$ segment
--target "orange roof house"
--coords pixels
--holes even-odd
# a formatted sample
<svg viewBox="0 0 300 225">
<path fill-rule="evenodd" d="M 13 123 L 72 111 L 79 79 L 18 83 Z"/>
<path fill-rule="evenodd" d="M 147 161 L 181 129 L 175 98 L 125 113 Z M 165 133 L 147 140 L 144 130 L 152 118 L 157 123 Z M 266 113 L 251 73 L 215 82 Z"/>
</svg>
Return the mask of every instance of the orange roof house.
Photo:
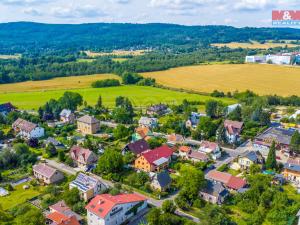
<svg viewBox="0 0 300 225">
<path fill-rule="evenodd" d="M 142 153 L 135 161 L 134 167 L 137 169 L 142 170 L 148 172 L 158 171 L 162 169 L 167 167 L 171 159 L 172 153 L 173 155 L 173 150 L 167 146 L 165 145 L 152 150 L 149 150 Z"/>
</svg>

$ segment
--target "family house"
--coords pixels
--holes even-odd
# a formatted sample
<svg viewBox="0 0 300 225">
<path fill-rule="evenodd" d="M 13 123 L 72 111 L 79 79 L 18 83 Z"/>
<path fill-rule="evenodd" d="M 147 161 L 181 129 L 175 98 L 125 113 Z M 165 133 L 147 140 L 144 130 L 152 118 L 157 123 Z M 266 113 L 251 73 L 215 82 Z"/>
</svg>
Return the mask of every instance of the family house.
<svg viewBox="0 0 300 225">
<path fill-rule="evenodd" d="M 186 124 L 186 127 L 191 128 L 196 128 L 200 120 L 200 117 L 205 115 L 200 113 L 195 112 L 191 112 L 191 113 L 188 119 L 185 124 Z"/>
<path fill-rule="evenodd" d="M 69 124 L 71 124 L 75 122 L 75 116 L 73 112 L 72 114 L 72 111 L 67 109 L 63 109 L 60 114 L 60 118 L 61 122 Z"/>
<path fill-rule="evenodd" d="M 70 151 L 70 156 L 76 166 L 83 170 L 85 170 L 89 168 L 89 166 L 90 166 L 97 162 L 98 158 L 95 153 L 91 151 L 88 149 L 83 148 L 79 146 L 73 146 Z"/>
<path fill-rule="evenodd" d="M 88 115 L 85 115 L 81 117 L 77 120 L 77 129 L 83 134 L 94 134 L 98 132 L 100 127 L 100 121 L 93 117 Z"/>
<path fill-rule="evenodd" d="M 183 144 L 184 140 L 184 137 L 182 135 L 173 133 L 174 134 L 167 135 L 167 144 L 173 146 L 177 144 Z"/>
<path fill-rule="evenodd" d="M 92 199 L 86 207 L 87 213 L 87 225 L 115 225 L 126 224 L 130 223 L 132 218 L 139 213 L 147 208 L 147 199 L 139 195 L 135 194 L 121 194 L 113 196 L 109 194 L 101 194 Z"/>
<path fill-rule="evenodd" d="M 300 160 L 299 158 L 297 159 L 288 159 L 287 163 L 284 164 L 284 169 L 282 173 L 285 179 L 291 182 L 296 185 L 300 185 Z"/>
<path fill-rule="evenodd" d="M 243 126 L 243 122 L 227 120 L 225 120 L 224 123 L 225 133 L 228 143 L 233 144 L 238 143 L 240 140 L 240 135 L 242 131 Z"/>
<path fill-rule="evenodd" d="M 221 151 L 219 145 L 217 143 L 208 141 L 202 141 L 199 148 L 199 151 L 209 155 L 215 160 L 220 158 L 221 156 Z"/>
<path fill-rule="evenodd" d="M 9 113 L 16 110 L 16 107 L 14 106 L 9 102 L 7 103 L 0 104 L 0 115 L 1 113 L 4 117 L 5 116 Z"/>
<path fill-rule="evenodd" d="M 54 145 L 56 147 L 54 148 L 61 149 L 65 147 L 62 143 L 58 141 L 54 138 L 52 137 L 48 137 L 44 142 L 45 146 L 47 147 L 50 143 Z"/>
<path fill-rule="evenodd" d="M 188 155 L 188 159 L 195 163 L 198 162 L 207 162 L 209 161 L 209 157 L 204 153 L 197 151 L 192 151 L 194 150 L 190 151 Z"/>
<path fill-rule="evenodd" d="M 33 174 L 38 180 L 42 180 L 45 184 L 51 184 L 56 183 L 64 179 L 64 177 L 63 173 L 54 168 L 51 167 L 45 163 L 40 163 L 38 164 L 33 166 Z"/>
<path fill-rule="evenodd" d="M 134 142 L 138 140 L 143 139 L 148 140 L 153 137 L 153 135 L 149 127 L 138 127 L 135 129 L 135 133 L 132 136 L 132 141 Z"/>
<path fill-rule="evenodd" d="M 154 105 L 147 108 L 146 114 L 151 116 L 160 115 L 158 116 L 166 114 L 169 112 L 169 109 L 167 105 L 163 104 L 157 104 L 159 105 Z"/>
<path fill-rule="evenodd" d="M 223 203 L 225 199 L 229 194 L 228 190 L 225 187 L 222 183 L 216 182 L 215 182 L 208 180 L 206 186 L 199 192 L 199 196 L 204 200 L 210 203 L 215 204 L 219 204 L 219 205 Z"/>
<path fill-rule="evenodd" d="M 142 171 L 148 172 L 159 171 L 166 168 L 171 160 L 171 157 L 173 153 L 172 149 L 171 149 L 167 146 L 162 146 L 151 150 L 149 150 L 144 152 L 135 160 L 134 167 L 139 170 L 144 170 Z"/>
<path fill-rule="evenodd" d="M 129 151 L 133 153 L 135 155 L 139 155 L 143 152 L 150 149 L 150 147 L 148 143 L 148 142 L 143 139 L 139 139 L 141 140 L 138 140 L 134 142 L 127 144 L 122 151 L 122 154 L 125 154 L 125 152 Z"/>
<path fill-rule="evenodd" d="M 180 146 L 178 150 L 179 152 L 179 156 L 183 159 L 188 160 L 188 156 L 189 154 L 192 150 L 192 148 L 188 146 Z"/>
<path fill-rule="evenodd" d="M 167 171 L 163 171 L 161 172 L 155 173 L 151 180 L 151 187 L 156 190 L 158 190 L 162 192 L 165 191 L 170 188 L 171 182 L 172 181 L 170 176 L 168 172 Z"/>
<path fill-rule="evenodd" d="M 238 163 L 241 169 L 244 170 L 249 170 L 251 165 L 254 164 L 263 164 L 264 160 L 260 152 L 258 151 L 251 151 L 246 154 L 246 155 L 238 157 Z"/>
<path fill-rule="evenodd" d="M 268 155 L 269 149 L 273 142 L 274 141 L 275 141 L 276 147 L 278 150 L 282 150 L 286 152 L 289 152 L 289 147 L 291 140 L 292 135 L 294 134 L 295 130 L 291 129 L 286 129 L 274 127 L 271 127 L 266 130 L 255 138 L 254 141 L 253 145 L 256 149 L 260 151 L 262 155 L 266 157 Z"/>
<path fill-rule="evenodd" d="M 215 170 L 210 170 L 206 176 L 206 179 L 216 182 L 222 183 L 226 188 L 237 191 L 238 190 L 245 187 L 247 184 L 245 180 L 241 178 L 237 177 L 234 176 L 228 173 L 222 172 Z"/>
<path fill-rule="evenodd" d="M 80 221 L 82 220 L 82 217 L 77 214 L 70 209 L 63 200 L 62 200 L 53 205 L 49 206 L 50 213 L 46 214 L 46 224 L 57 225 L 80 225 Z"/>
<path fill-rule="evenodd" d="M 94 197 L 102 191 L 106 190 L 107 188 L 105 184 L 104 184 L 99 180 L 95 178 L 82 173 L 79 173 L 75 180 L 74 180 L 69 184 L 69 188 L 71 189 L 73 188 L 77 188 L 79 191 L 81 199 L 85 200 L 83 201 L 88 201 L 92 198 Z"/>
<path fill-rule="evenodd" d="M 12 127 L 17 134 L 18 132 L 18 136 L 28 139 L 33 138 L 40 138 L 44 136 L 44 128 L 40 127 L 36 124 L 25 120 L 20 118 L 18 118 L 12 125 Z"/>
<path fill-rule="evenodd" d="M 156 128 L 158 124 L 158 120 L 157 118 L 149 117 L 141 117 L 138 122 L 140 127 L 149 127 L 151 129 L 155 128 L 155 126 Z"/>
</svg>

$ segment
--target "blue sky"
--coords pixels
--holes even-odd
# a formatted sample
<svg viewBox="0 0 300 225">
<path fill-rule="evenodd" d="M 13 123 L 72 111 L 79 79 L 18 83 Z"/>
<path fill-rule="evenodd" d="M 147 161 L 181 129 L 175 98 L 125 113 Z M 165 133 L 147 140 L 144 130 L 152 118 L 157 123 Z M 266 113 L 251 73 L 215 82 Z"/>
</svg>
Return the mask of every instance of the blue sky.
<svg viewBox="0 0 300 225">
<path fill-rule="evenodd" d="M 251 26 L 259 27 L 271 26 L 271 13 L 272 9 L 283 9 L 300 10 L 300 0 L 0 0 L 0 22 L 21 21 L 31 21 L 47 23 L 80 23 L 111 22 L 150 23 L 154 22 L 184 24 L 187 25 L 230 25 L 238 27 Z"/>
</svg>

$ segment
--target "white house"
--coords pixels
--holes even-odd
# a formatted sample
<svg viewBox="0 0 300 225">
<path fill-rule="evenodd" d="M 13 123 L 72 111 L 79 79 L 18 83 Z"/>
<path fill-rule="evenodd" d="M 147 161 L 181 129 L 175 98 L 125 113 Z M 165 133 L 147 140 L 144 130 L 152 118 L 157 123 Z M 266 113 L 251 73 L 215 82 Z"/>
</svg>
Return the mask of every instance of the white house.
<svg viewBox="0 0 300 225">
<path fill-rule="evenodd" d="M 205 153 L 209 155 L 215 160 L 221 157 L 221 152 L 220 148 L 218 144 L 214 142 L 204 141 L 202 141 L 199 148 L 199 151 Z"/>
<path fill-rule="evenodd" d="M 225 120 L 224 123 L 225 131 L 226 129 L 225 133 L 228 143 L 233 144 L 234 144 L 240 141 L 240 135 L 242 131 L 243 126 L 243 122 L 227 120 Z"/>
<path fill-rule="evenodd" d="M 109 194 L 101 194 L 92 199 L 86 207 L 87 213 L 87 225 L 117 225 L 129 223 L 133 217 L 143 210 L 147 208 L 147 199 L 137 194 L 121 194 L 113 196 Z"/>
<path fill-rule="evenodd" d="M 157 118 L 149 117 L 142 117 L 138 120 L 140 121 L 138 122 L 140 127 L 146 127 L 153 128 L 157 127 L 158 123 L 158 119 Z"/>
<path fill-rule="evenodd" d="M 253 56 L 246 56 L 245 62 L 248 63 L 266 63 L 267 59 L 266 61 L 266 56 L 262 55 L 255 55 Z"/>
<path fill-rule="evenodd" d="M 75 116 L 73 112 L 72 114 L 72 111 L 67 109 L 63 109 L 60 114 L 60 120 L 64 123 L 74 123 L 75 121 Z"/>
<path fill-rule="evenodd" d="M 18 135 L 24 138 L 30 139 L 31 138 L 39 138 L 44 136 L 44 128 L 38 126 L 38 125 L 20 118 L 19 118 L 12 124 L 12 129 L 13 127 L 14 131 L 18 133 Z"/>
<path fill-rule="evenodd" d="M 266 56 L 266 60 L 267 62 L 271 62 L 272 64 L 285 65 L 289 65 L 291 62 L 292 56 L 289 54 L 281 54 L 277 55 L 268 55 Z"/>
<path fill-rule="evenodd" d="M 202 116 L 205 116 L 205 114 L 203 114 L 195 112 L 191 112 L 191 113 L 187 121 L 186 122 L 186 127 L 195 128 L 196 128 L 200 120 L 201 115 Z"/>
</svg>

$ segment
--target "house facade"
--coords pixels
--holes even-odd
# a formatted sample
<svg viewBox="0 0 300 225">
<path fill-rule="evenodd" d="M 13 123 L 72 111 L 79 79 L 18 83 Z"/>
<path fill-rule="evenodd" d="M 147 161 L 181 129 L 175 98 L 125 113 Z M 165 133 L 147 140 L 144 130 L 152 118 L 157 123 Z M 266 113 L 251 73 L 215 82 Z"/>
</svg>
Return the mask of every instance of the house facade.
<svg viewBox="0 0 300 225">
<path fill-rule="evenodd" d="M 81 199 L 85 200 L 83 201 L 88 201 L 94 197 L 102 191 L 106 190 L 107 188 L 105 184 L 104 184 L 99 180 L 93 177 L 87 175 L 83 173 L 79 173 L 75 180 L 74 180 L 69 184 L 69 188 L 71 189 L 73 188 L 77 188 L 79 191 Z"/>
<path fill-rule="evenodd" d="M 189 154 L 192 150 L 192 148 L 188 146 L 180 146 L 178 150 L 179 154 L 179 156 L 183 159 L 188 160 L 188 156 Z"/>
<path fill-rule="evenodd" d="M 217 182 L 207 181 L 205 188 L 204 188 L 199 192 L 199 196 L 204 200 L 210 203 L 215 204 L 219 204 L 219 205 L 223 203 L 225 199 L 229 194 L 228 190 L 227 190 L 223 184 Z"/>
<path fill-rule="evenodd" d="M 60 114 L 60 118 L 61 122 L 66 123 L 74 123 L 75 121 L 75 116 L 73 112 L 72 114 L 72 111 L 67 109 L 63 109 Z"/>
<path fill-rule="evenodd" d="M 95 153 L 91 151 L 88 149 L 83 148 L 79 146 L 73 146 L 70 151 L 70 156 L 72 159 L 75 165 L 76 166 L 83 170 L 85 170 L 90 166 L 97 162 L 98 158 Z"/>
<path fill-rule="evenodd" d="M 38 126 L 38 125 L 20 118 L 18 118 L 12 125 L 12 127 L 17 134 L 19 136 L 23 138 L 29 139 L 32 138 L 40 138 L 44 136 L 44 128 Z"/>
<path fill-rule="evenodd" d="M 285 179 L 291 182 L 296 185 L 300 185 L 300 159 L 289 159 L 284 165 L 284 169 L 282 173 Z"/>
<path fill-rule="evenodd" d="M 56 183 L 64 179 L 64 174 L 56 169 L 55 169 L 44 163 L 40 163 L 38 164 L 33 166 L 33 174 L 38 180 L 42 180 L 45 184 L 51 184 Z"/>
<path fill-rule="evenodd" d="M 214 142 L 204 141 L 202 141 L 199 148 L 199 151 L 209 155 L 215 160 L 220 158 L 221 156 L 221 150 L 218 144 Z"/>
<path fill-rule="evenodd" d="M 260 152 L 258 151 L 250 151 L 244 156 L 240 156 L 238 159 L 238 163 L 241 169 L 244 170 L 249 170 L 251 165 L 254 164 L 262 164 L 263 162 L 263 158 Z"/>
<path fill-rule="evenodd" d="M 161 191 L 166 191 L 171 185 L 171 181 L 172 181 L 170 176 L 168 172 L 166 171 L 162 171 L 158 173 L 155 173 L 153 177 L 151 179 L 151 186 L 153 189 L 163 192 Z"/>
<path fill-rule="evenodd" d="M 152 136 L 153 138 L 153 133 L 151 131 L 149 127 L 137 127 L 134 134 L 132 134 L 132 142 L 138 141 L 138 140 L 142 139 L 149 140 Z"/>
<path fill-rule="evenodd" d="M 185 124 L 186 124 L 186 127 L 194 129 L 196 128 L 200 120 L 200 117 L 206 115 L 204 114 L 199 113 L 195 112 L 192 112 L 189 117 Z"/>
<path fill-rule="evenodd" d="M 243 122 L 227 120 L 224 121 L 225 133 L 228 143 L 233 144 L 235 144 L 239 142 L 240 140 L 240 135 L 242 131 L 243 126 Z"/>
<path fill-rule="evenodd" d="M 100 127 L 100 121 L 95 118 L 91 116 L 87 115 L 80 117 L 77 121 L 77 129 L 83 134 L 94 134 L 98 132 Z"/>
<path fill-rule="evenodd" d="M 195 163 L 198 162 L 207 162 L 209 161 L 209 157 L 204 153 L 197 151 L 192 151 L 194 150 L 190 151 L 188 155 L 188 159 Z"/>
<path fill-rule="evenodd" d="M 168 167 L 169 163 L 170 163 L 173 152 L 168 146 L 162 146 L 155 149 L 146 151 L 141 154 L 135 161 L 134 165 L 135 169 L 142 170 L 146 172 L 149 172 L 160 171 Z"/>
<path fill-rule="evenodd" d="M 139 195 L 135 194 L 121 194 L 113 196 L 109 194 L 101 194 L 103 195 L 98 195 L 90 201 L 90 203 L 86 206 L 87 214 L 87 225 L 118 225 L 125 224 L 129 223 L 132 219 L 134 217 L 142 211 L 147 208 L 147 199 Z"/>
</svg>

